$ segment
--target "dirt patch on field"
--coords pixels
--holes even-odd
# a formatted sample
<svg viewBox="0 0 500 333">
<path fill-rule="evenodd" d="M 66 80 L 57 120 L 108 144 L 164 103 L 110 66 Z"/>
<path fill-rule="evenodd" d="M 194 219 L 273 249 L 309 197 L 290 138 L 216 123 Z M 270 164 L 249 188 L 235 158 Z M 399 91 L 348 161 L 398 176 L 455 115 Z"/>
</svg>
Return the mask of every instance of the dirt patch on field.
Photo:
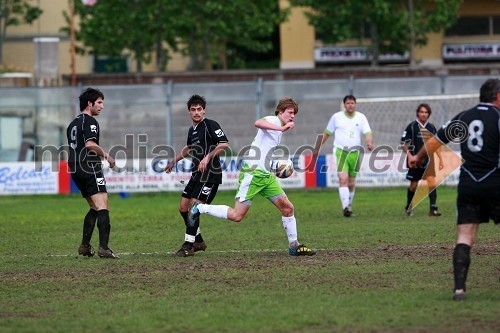
<svg viewBox="0 0 500 333">
<path fill-rule="evenodd" d="M 150 279 L 152 275 L 168 272 L 172 275 L 181 275 L 188 279 L 194 275 L 188 275 L 189 272 L 212 272 L 234 270 L 254 272 L 259 271 L 264 273 L 271 269 L 281 269 L 313 266 L 317 268 L 347 264 L 362 265 L 367 262 L 371 264 L 382 262 L 402 260 L 410 260 L 417 263 L 430 258 L 449 260 L 453 251 L 453 245 L 426 245 L 404 246 L 396 245 L 362 249 L 319 249 L 317 255 L 309 257 L 290 257 L 286 251 L 263 251 L 219 252 L 217 256 L 212 256 L 209 250 L 205 253 L 197 253 L 194 258 L 178 258 L 163 254 L 155 255 L 166 259 L 161 263 L 149 260 L 140 261 L 134 260 L 133 264 L 126 263 L 128 255 L 121 255 L 120 264 L 109 265 L 104 271 L 99 267 L 82 271 L 34 270 L 28 273 L 0 271 L 0 279 L 6 282 L 21 283 L 29 283 L 43 279 L 61 279 L 78 280 L 95 277 L 97 273 L 101 277 L 111 276 L 132 275 L 139 279 Z M 471 256 L 492 256 L 500 254 L 500 242 L 492 242 L 475 245 Z M 79 258 L 79 260 L 104 260 L 97 258 Z M 144 256 L 146 260 L 152 256 Z"/>
</svg>

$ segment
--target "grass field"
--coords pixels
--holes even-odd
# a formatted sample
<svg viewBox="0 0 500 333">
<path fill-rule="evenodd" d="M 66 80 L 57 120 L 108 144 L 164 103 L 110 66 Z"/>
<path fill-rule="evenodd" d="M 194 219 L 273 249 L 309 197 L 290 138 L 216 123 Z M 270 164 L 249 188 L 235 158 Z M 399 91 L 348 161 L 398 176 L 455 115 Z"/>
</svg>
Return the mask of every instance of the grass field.
<svg viewBox="0 0 500 333">
<path fill-rule="evenodd" d="M 415 215 L 409 219 L 403 212 L 407 189 L 357 189 L 354 208 L 356 216 L 343 218 L 336 189 L 287 191 L 295 206 L 300 240 L 308 246 L 318 248 L 318 255 L 311 257 L 289 257 L 279 212 L 263 198 L 257 199 L 245 220 L 238 224 L 202 215 L 201 227 L 209 249 L 188 258 L 171 257 L 184 240 L 184 226 L 177 211 L 180 193 L 134 194 L 125 200 L 116 195 L 110 195 L 112 231 L 110 246 L 121 256 L 121 260 L 77 257 L 77 249 L 81 240 L 82 219 L 88 209 L 80 195 L 0 197 L 0 332 L 491 332 L 500 332 L 500 228 L 491 223 L 481 226 L 477 245 L 472 252 L 472 261 L 468 282 L 468 299 L 464 302 L 451 301 L 453 282 L 451 256 L 455 238 L 455 188 L 440 187 L 438 201 L 443 217 L 427 217 L 428 200 L 416 208 Z M 219 192 L 214 203 L 232 205 L 234 192 Z M 98 243 L 96 228 L 92 244 L 96 247 Z"/>
</svg>

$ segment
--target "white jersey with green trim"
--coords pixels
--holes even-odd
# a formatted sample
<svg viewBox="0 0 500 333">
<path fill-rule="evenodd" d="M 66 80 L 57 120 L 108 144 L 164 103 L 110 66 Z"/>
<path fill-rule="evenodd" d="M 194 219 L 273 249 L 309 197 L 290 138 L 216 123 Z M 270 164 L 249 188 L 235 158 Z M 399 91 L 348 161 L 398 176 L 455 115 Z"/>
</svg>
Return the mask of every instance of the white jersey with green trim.
<svg viewBox="0 0 500 333">
<path fill-rule="evenodd" d="M 339 111 L 332 115 L 325 130 L 328 135 L 334 134 L 334 142 L 333 144 L 335 148 L 339 148 L 347 151 L 352 150 L 359 150 L 352 147 L 361 147 L 361 137 L 365 135 L 371 134 L 371 129 L 365 115 L 357 111 L 354 112 L 352 117 L 348 116 L 347 111 Z"/>
<path fill-rule="evenodd" d="M 245 168 L 250 168 L 254 174 L 263 173 L 268 176 L 273 154 L 275 149 L 280 143 L 283 132 L 278 130 L 274 130 L 260 129 L 259 127 L 255 138 L 252 143 L 252 147 L 245 158 Z M 261 119 L 278 126 L 282 126 L 281 119 L 277 116 L 267 116 Z"/>
</svg>

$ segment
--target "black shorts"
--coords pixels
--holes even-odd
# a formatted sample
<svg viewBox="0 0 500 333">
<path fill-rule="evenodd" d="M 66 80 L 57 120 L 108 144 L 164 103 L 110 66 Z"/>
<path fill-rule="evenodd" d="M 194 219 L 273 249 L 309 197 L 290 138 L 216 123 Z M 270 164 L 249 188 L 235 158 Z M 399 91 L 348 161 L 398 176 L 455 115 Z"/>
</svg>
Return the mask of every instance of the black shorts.
<svg viewBox="0 0 500 333">
<path fill-rule="evenodd" d="M 105 179 L 102 170 L 102 163 L 97 163 L 93 164 L 87 165 L 83 169 L 79 164 L 70 167 L 71 173 L 71 177 L 73 181 L 80 191 L 83 197 L 91 196 L 100 192 L 107 192 Z"/>
<path fill-rule="evenodd" d="M 435 160 L 433 159 L 432 158 L 430 163 L 427 159 L 426 165 L 421 167 L 415 168 L 409 168 L 406 177 L 407 180 L 414 181 L 419 181 L 424 178 L 423 177 L 426 170 L 427 170 L 427 172 L 426 176 L 434 176 L 436 175 L 435 168 Z"/>
<path fill-rule="evenodd" d="M 215 183 L 209 183 L 201 182 L 190 180 L 186 186 L 182 193 L 182 197 L 191 199 L 192 198 L 196 199 L 206 204 L 210 204 L 215 197 L 219 186 L 219 184 Z"/>
<path fill-rule="evenodd" d="M 478 183 L 467 177 L 461 177 L 458 185 L 457 208 L 457 224 L 480 223 L 487 223 L 491 218 L 496 224 L 500 223 L 500 181 L 492 181 L 487 179 Z"/>
<path fill-rule="evenodd" d="M 409 168 L 406 177 L 407 180 L 413 181 L 417 181 L 421 180 L 424 174 L 425 170 L 425 168 Z"/>
</svg>

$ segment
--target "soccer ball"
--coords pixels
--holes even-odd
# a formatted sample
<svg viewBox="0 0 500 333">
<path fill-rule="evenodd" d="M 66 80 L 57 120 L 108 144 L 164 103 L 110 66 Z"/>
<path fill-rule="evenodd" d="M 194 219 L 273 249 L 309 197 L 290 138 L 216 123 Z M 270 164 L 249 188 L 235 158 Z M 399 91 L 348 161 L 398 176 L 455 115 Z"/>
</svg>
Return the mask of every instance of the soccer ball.
<svg viewBox="0 0 500 333">
<path fill-rule="evenodd" d="M 273 161 L 272 166 L 271 168 L 273 173 L 279 178 L 287 178 L 293 174 L 294 170 L 293 162 L 289 159 L 285 159 L 287 160 L 279 160 Z"/>
</svg>

